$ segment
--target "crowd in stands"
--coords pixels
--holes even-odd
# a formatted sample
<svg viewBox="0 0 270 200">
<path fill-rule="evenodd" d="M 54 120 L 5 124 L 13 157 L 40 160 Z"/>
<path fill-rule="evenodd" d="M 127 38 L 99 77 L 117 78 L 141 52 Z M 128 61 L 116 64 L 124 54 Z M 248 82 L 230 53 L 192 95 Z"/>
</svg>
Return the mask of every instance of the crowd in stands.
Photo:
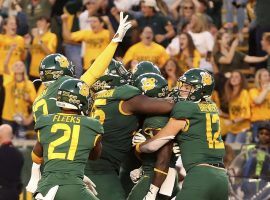
<svg viewBox="0 0 270 200">
<path fill-rule="evenodd" d="M 258 126 L 270 123 L 270 77 L 269 73 L 270 65 L 270 5 L 268 0 L 207 0 L 85 0 L 0 0 L 0 7 L 0 94 L 0 112 L 3 123 L 11 125 L 16 136 L 24 138 L 27 131 L 33 129 L 33 117 L 31 113 L 31 107 L 34 100 L 44 88 L 39 80 L 39 63 L 46 55 L 57 52 L 62 53 L 68 57 L 76 66 L 76 76 L 79 77 L 91 64 L 109 43 L 117 28 L 119 21 L 119 12 L 123 11 L 130 15 L 133 27 L 116 51 L 115 58 L 123 62 L 128 70 L 132 71 L 138 62 L 148 60 L 154 63 L 160 68 L 168 82 L 170 90 L 177 86 L 177 79 L 185 71 L 192 68 L 202 68 L 212 72 L 216 80 L 216 88 L 213 99 L 220 108 L 222 131 L 227 143 L 242 143 L 258 142 Z"/>
</svg>

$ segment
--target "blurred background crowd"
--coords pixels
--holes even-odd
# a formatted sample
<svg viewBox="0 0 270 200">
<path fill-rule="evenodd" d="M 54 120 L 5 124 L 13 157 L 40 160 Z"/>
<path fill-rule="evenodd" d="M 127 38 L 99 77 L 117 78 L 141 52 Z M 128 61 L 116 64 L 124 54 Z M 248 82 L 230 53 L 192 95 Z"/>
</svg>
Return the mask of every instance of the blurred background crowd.
<svg viewBox="0 0 270 200">
<path fill-rule="evenodd" d="M 33 101 L 44 88 L 39 80 L 39 63 L 46 55 L 57 52 L 62 53 L 68 57 L 76 66 L 76 76 L 79 77 L 91 64 L 109 43 L 118 26 L 119 20 L 119 12 L 123 11 L 128 14 L 133 26 L 117 50 L 115 58 L 123 62 L 128 70 L 132 71 L 139 61 L 148 60 L 156 64 L 161 70 L 171 89 L 176 86 L 177 79 L 187 70 L 193 68 L 200 68 L 208 70 L 214 75 L 216 82 L 213 98 L 220 110 L 221 124 L 221 131 L 227 144 L 236 144 L 255 147 L 269 153 L 270 149 L 270 33 L 270 0 L 141 0 L 6 0 L 0 0 L 0 111 L 1 123 L 11 125 L 16 138 L 31 139 L 35 137 L 33 129 L 33 118 L 31 111 Z M 227 145 L 227 155 L 225 160 L 227 167 L 235 156 L 235 146 Z M 260 168 L 270 171 L 270 164 L 266 162 L 264 167 L 265 156 Z M 254 174 L 259 175 L 256 162 Z"/>
</svg>

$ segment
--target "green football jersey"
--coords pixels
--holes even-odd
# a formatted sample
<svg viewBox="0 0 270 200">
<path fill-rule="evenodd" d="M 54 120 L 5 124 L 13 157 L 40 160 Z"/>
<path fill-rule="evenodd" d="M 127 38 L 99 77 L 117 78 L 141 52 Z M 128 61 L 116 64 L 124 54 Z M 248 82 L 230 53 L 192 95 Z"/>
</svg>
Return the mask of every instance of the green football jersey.
<svg viewBox="0 0 270 200">
<path fill-rule="evenodd" d="M 44 169 L 43 173 L 45 174 L 49 172 L 74 175 L 79 177 L 83 177 L 85 165 L 88 159 L 90 151 L 93 149 L 98 138 L 103 132 L 103 128 L 98 120 L 90 118 L 85 116 L 68 114 L 60 113 L 56 113 L 58 114 L 42 115 L 38 118 L 36 122 L 35 129 L 38 133 L 38 140 L 42 145 L 43 149 Z"/>
<path fill-rule="evenodd" d="M 225 152 L 224 144 L 220 132 L 220 124 L 217 106 L 214 103 L 210 102 L 197 103 L 188 101 L 182 101 L 175 104 L 175 105 L 171 115 L 172 118 L 186 120 L 187 124 L 185 128 L 176 136 L 176 138 L 180 146 L 183 164 L 187 172 L 192 166 L 202 163 L 223 163 L 223 159 Z"/>
<path fill-rule="evenodd" d="M 32 110 L 33 110 L 35 122 L 41 115 L 53 114 L 56 113 L 61 112 L 60 108 L 57 106 L 56 105 L 56 101 L 58 89 L 59 87 L 65 80 L 72 79 L 72 77 L 68 76 L 63 76 L 61 77 L 49 85 L 49 87 L 43 91 L 41 95 L 36 98 L 33 104 Z"/>
<path fill-rule="evenodd" d="M 169 117 L 164 115 L 165 116 L 152 116 L 146 117 L 143 123 L 143 128 L 142 126 L 143 131 L 143 135 L 145 135 L 147 139 L 152 137 L 154 136 L 152 131 L 155 130 L 159 130 L 163 128 L 167 123 L 169 119 Z M 140 157 L 141 157 L 142 161 L 142 166 L 145 173 L 149 172 L 152 173 L 156 162 L 156 153 L 142 153 Z"/>
<path fill-rule="evenodd" d="M 133 132 L 137 130 L 138 126 L 138 117 L 132 114 L 124 113 L 121 108 L 121 105 L 124 101 L 141 94 L 140 90 L 130 85 L 123 85 L 110 90 L 105 90 L 97 93 L 92 112 L 92 116 L 100 121 L 104 128 L 104 134 L 102 140 L 102 144 L 103 148 L 101 158 L 96 161 L 89 161 L 85 171 L 119 170 L 119 167 L 125 156 L 132 148 L 132 140 Z"/>
</svg>

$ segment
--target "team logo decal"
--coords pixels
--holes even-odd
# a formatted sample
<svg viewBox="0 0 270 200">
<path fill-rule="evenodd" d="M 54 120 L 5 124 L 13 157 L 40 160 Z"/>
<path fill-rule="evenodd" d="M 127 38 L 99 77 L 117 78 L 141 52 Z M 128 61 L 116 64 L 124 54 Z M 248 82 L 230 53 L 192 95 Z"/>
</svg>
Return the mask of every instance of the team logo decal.
<svg viewBox="0 0 270 200">
<path fill-rule="evenodd" d="M 66 57 L 62 56 L 58 55 L 60 56 L 56 56 L 55 59 L 59 64 L 61 66 L 59 67 L 66 68 L 69 66 L 69 62 Z"/>
<path fill-rule="evenodd" d="M 156 87 L 156 79 L 154 78 L 144 78 L 141 80 L 143 92 L 144 90 L 145 92 L 153 89 Z"/>
<path fill-rule="evenodd" d="M 202 78 L 202 81 L 203 85 L 211 85 L 212 83 L 212 79 L 211 75 L 205 72 L 201 72 L 200 74 Z"/>
<path fill-rule="evenodd" d="M 90 88 L 89 87 L 86 83 L 79 83 L 78 86 L 80 88 L 79 93 L 83 96 L 88 97 L 89 95 Z"/>
</svg>

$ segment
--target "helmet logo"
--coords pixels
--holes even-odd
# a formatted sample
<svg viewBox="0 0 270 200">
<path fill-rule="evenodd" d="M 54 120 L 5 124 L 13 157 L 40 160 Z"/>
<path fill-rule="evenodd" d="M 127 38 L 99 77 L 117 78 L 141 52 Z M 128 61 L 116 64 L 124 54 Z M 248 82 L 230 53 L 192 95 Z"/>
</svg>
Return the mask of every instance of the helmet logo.
<svg viewBox="0 0 270 200">
<path fill-rule="evenodd" d="M 83 96 L 88 97 L 89 95 L 89 86 L 85 83 L 80 83 L 82 82 L 78 83 L 78 87 L 80 88 L 79 93 L 80 94 Z"/>
<path fill-rule="evenodd" d="M 200 74 L 202 78 L 202 82 L 204 86 L 207 85 L 211 85 L 212 83 L 212 78 L 210 74 L 205 72 L 201 72 Z"/>
<path fill-rule="evenodd" d="M 147 91 L 154 89 L 156 86 L 156 79 L 154 78 L 144 78 L 141 80 L 142 86 L 142 90 L 146 92 Z"/>
<path fill-rule="evenodd" d="M 69 66 L 69 62 L 66 57 L 58 55 L 58 56 L 55 57 L 55 60 L 59 63 L 60 67 L 65 68 L 67 68 Z"/>
</svg>

